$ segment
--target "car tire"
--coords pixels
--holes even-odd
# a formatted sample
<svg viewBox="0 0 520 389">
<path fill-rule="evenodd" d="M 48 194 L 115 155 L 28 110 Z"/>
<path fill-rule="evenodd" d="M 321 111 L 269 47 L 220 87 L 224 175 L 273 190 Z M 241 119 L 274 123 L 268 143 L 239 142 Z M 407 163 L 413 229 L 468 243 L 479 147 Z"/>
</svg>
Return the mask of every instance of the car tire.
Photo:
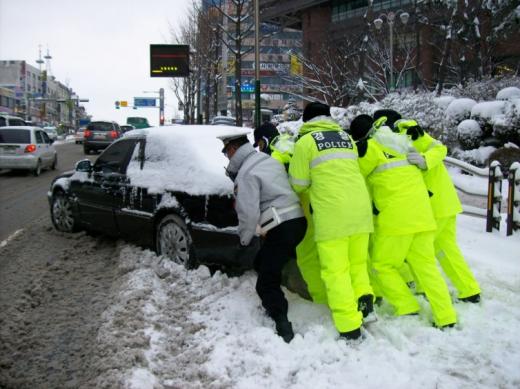
<svg viewBox="0 0 520 389">
<path fill-rule="evenodd" d="M 57 164 L 57 155 L 56 155 L 51 166 L 51 168 L 52 170 L 56 170 Z"/>
<path fill-rule="evenodd" d="M 36 167 L 32 172 L 35 177 L 38 177 L 41 173 L 42 168 L 41 164 L 42 165 L 40 160 L 38 160 L 37 163 Z"/>
<path fill-rule="evenodd" d="M 69 198 L 65 193 L 61 191 L 57 191 L 52 197 L 51 208 L 51 219 L 54 226 L 58 231 L 65 232 L 74 232 L 78 230 L 77 222 L 74 216 L 72 208 L 72 204 Z"/>
<path fill-rule="evenodd" d="M 83 148 L 84 152 L 85 155 L 89 155 L 90 153 L 90 149 L 85 147 Z"/>
<path fill-rule="evenodd" d="M 174 262 L 182 265 L 188 269 L 195 268 L 197 263 L 195 258 L 191 235 L 185 222 L 178 216 L 174 214 L 168 214 L 161 219 L 156 228 L 156 251 L 158 255 L 162 255 L 168 258 Z"/>
</svg>

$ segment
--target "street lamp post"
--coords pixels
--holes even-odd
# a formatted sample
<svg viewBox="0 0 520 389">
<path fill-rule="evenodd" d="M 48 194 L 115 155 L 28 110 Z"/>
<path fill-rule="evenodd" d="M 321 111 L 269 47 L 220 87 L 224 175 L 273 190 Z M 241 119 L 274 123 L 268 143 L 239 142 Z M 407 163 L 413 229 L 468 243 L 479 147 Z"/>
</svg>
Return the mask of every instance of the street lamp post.
<svg viewBox="0 0 520 389">
<path fill-rule="evenodd" d="M 374 20 L 374 25 L 377 30 L 381 30 L 383 23 L 383 19 L 381 18 L 386 18 L 389 28 L 390 54 L 389 58 L 390 62 L 389 66 L 390 74 L 390 91 L 394 90 L 394 85 L 393 62 L 393 29 L 396 16 L 399 14 L 400 19 L 403 24 L 406 25 L 409 19 L 410 15 L 406 12 L 400 10 L 395 12 L 390 12 L 381 14 L 378 18 Z"/>
</svg>

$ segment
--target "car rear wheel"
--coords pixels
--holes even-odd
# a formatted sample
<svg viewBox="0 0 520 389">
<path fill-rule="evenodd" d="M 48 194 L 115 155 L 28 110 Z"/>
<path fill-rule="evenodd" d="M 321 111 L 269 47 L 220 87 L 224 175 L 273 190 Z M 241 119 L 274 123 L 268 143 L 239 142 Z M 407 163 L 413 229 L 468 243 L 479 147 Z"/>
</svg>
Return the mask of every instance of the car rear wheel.
<svg viewBox="0 0 520 389">
<path fill-rule="evenodd" d="M 41 161 L 39 160 L 38 159 L 36 167 L 33 171 L 33 175 L 37 177 L 38 176 L 41 174 L 42 167 L 41 165 Z"/>
<path fill-rule="evenodd" d="M 53 195 L 52 199 L 51 212 L 51 216 L 52 222 L 56 229 L 63 232 L 73 232 L 78 230 L 76 221 L 73 214 L 72 207 L 70 200 L 63 192 L 59 191 Z"/>
<path fill-rule="evenodd" d="M 56 155 L 51 166 L 52 171 L 53 170 L 56 170 L 57 164 L 57 157 Z"/>
<path fill-rule="evenodd" d="M 174 262 L 183 265 L 188 269 L 196 267 L 196 263 L 192 245 L 192 241 L 191 236 L 185 222 L 178 216 L 174 214 L 169 214 L 162 218 L 158 224 L 156 230 L 156 251 L 158 255 L 164 255 Z"/>
<path fill-rule="evenodd" d="M 83 150 L 84 150 L 84 154 L 89 155 L 90 153 L 90 149 L 86 147 L 84 147 Z"/>
</svg>

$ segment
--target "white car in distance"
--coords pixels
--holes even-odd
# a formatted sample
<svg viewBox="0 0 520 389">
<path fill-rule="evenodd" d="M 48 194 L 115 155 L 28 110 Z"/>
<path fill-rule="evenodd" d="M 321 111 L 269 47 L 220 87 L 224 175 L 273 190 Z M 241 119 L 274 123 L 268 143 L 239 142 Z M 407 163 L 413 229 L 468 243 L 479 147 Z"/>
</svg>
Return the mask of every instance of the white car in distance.
<svg viewBox="0 0 520 389">
<path fill-rule="evenodd" d="M 0 127 L 0 169 L 23 170 L 29 170 L 36 176 L 40 175 L 42 169 L 47 168 L 56 169 L 57 161 L 57 153 L 50 138 L 42 128 L 27 126 L 17 126 L 15 127 Z"/>
</svg>

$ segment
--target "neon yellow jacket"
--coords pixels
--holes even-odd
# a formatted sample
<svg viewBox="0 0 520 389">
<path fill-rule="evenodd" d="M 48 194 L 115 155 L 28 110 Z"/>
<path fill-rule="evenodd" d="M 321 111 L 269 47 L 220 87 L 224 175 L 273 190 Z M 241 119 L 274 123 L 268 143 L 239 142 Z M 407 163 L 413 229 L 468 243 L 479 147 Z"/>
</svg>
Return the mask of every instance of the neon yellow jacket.
<svg viewBox="0 0 520 389">
<path fill-rule="evenodd" d="M 401 154 L 390 148 L 382 145 L 373 139 L 369 139 L 366 155 L 358 160 L 362 175 L 366 177 L 375 207 L 379 213 L 374 218 L 376 232 L 380 232 L 389 235 L 402 235 L 435 230 L 436 226 L 425 183 L 420 170 L 414 165 L 409 165 L 405 154 Z"/>
<path fill-rule="evenodd" d="M 413 142 L 413 146 L 422 154 L 426 161 L 427 165 L 427 170 L 423 172 L 425 182 L 428 189 L 432 194 L 430 199 L 434 214 L 437 219 L 452 216 L 462 212 L 462 206 L 451 178 L 443 162 L 447 154 L 447 147 L 426 133 Z"/>
<path fill-rule="evenodd" d="M 275 137 L 271 142 L 269 146 L 271 153 L 271 157 L 278 161 L 287 168 L 288 168 L 290 162 L 294 151 L 295 136 L 288 134 L 282 134 Z"/>
<path fill-rule="evenodd" d="M 426 133 L 422 135 L 416 134 L 417 138 L 413 142 L 413 147 L 422 154 L 426 161 L 427 167 L 423 174 L 426 185 L 431 194 L 430 199 L 434 214 L 437 219 L 453 216 L 462 212 L 462 207 L 457 193 L 450 176 L 443 162 L 447 154 L 447 147 Z M 401 134 L 406 133 L 409 127 L 417 126 L 417 121 L 408 119 L 396 122 L 398 128 Z"/>
<path fill-rule="evenodd" d="M 371 206 L 365 182 L 359 170 L 357 149 L 351 138 L 333 120 L 321 119 L 304 123 L 299 132 L 300 138 L 296 143 L 289 169 L 289 175 L 293 189 L 300 194 L 304 192 L 309 194 L 315 228 L 315 241 L 321 241 L 335 239 L 361 233 L 368 233 L 373 231 Z"/>
</svg>

